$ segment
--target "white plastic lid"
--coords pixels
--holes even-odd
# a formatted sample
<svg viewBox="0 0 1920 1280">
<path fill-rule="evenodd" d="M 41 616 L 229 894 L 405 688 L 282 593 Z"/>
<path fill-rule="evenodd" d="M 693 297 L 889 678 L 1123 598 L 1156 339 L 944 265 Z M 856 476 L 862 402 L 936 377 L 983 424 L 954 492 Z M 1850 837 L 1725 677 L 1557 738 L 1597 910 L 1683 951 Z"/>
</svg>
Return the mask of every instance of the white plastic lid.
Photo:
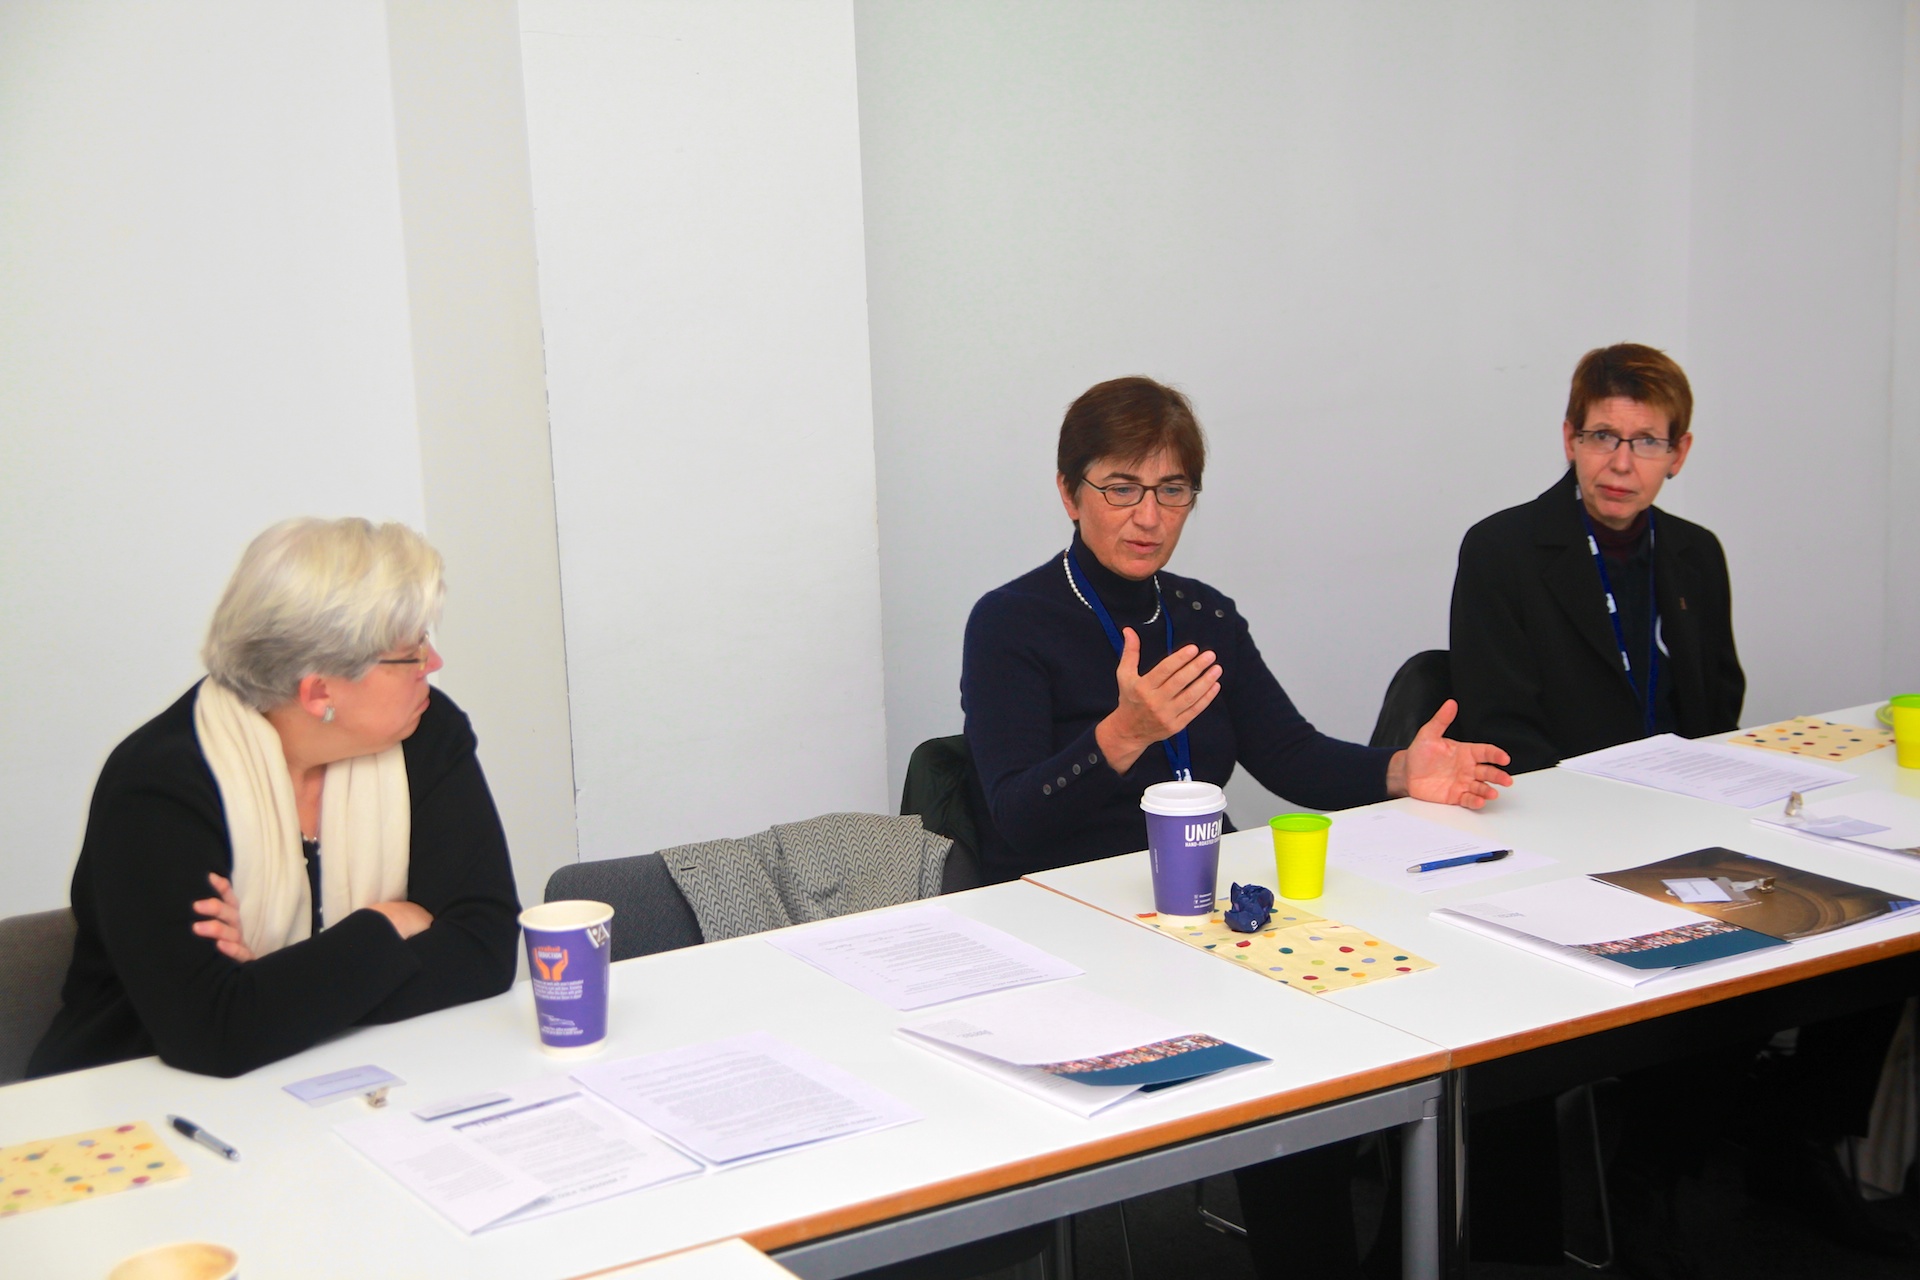
<svg viewBox="0 0 1920 1280">
<path fill-rule="evenodd" d="M 1223 812 L 1225 807 L 1224 790 L 1212 783 L 1171 781 L 1152 785 L 1145 789 L 1140 803 L 1143 811 L 1162 816 L 1201 816 Z"/>
</svg>

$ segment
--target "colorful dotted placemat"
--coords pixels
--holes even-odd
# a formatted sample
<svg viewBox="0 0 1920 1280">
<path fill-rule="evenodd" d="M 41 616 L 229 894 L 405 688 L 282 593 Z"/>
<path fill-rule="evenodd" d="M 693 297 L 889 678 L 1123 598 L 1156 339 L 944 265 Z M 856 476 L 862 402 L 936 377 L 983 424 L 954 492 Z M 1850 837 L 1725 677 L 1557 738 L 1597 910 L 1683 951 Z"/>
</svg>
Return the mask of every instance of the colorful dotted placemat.
<svg viewBox="0 0 1920 1280">
<path fill-rule="evenodd" d="M 1802 716 L 1742 733 L 1730 738 L 1729 742 L 1815 758 L 1844 760 L 1862 755 L 1893 743 L 1894 736 L 1890 729 L 1849 725 Z"/>
<path fill-rule="evenodd" d="M 1369 984 L 1435 967 L 1433 963 L 1353 926 L 1319 916 L 1283 901 L 1277 905 L 1267 927 L 1249 935 L 1232 930 L 1219 910 L 1204 920 L 1192 917 L 1163 917 L 1152 911 L 1135 916 L 1143 924 L 1292 987 L 1315 994 Z M 1232 904 L 1223 898 L 1217 905 L 1224 909 Z"/>
<path fill-rule="evenodd" d="M 146 1122 L 135 1122 L 0 1149 L 0 1219 L 52 1206 L 91 1199 L 187 1176 L 191 1170 L 158 1139 Z"/>
</svg>

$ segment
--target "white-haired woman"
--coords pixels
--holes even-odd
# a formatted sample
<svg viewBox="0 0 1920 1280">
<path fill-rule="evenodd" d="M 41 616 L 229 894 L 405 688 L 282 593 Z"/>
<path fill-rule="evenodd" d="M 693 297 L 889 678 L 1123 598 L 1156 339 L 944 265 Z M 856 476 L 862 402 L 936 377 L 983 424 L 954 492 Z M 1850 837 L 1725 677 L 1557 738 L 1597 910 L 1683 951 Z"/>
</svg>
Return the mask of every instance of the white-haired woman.
<svg viewBox="0 0 1920 1280">
<path fill-rule="evenodd" d="M 514 979 L 518 905 L 504 838 L 465 714 L 426 681 L 442 664 L 427 635 L 445 596 L 440 555 L 401 524 L 295 519 L 271 527 L 249 545 L 221 599 L 202 654 L 209 676 L 113 750 L 95 788 L 71 895 L 79 932 L 59 1014 L 30 1061 L 29 1075 L 45 1075 L 154 1053 L 178 1068 L 229 1077 L 291 1054 L 353 1025 L 388 1022 L 503 992 Z"/>
</svg>

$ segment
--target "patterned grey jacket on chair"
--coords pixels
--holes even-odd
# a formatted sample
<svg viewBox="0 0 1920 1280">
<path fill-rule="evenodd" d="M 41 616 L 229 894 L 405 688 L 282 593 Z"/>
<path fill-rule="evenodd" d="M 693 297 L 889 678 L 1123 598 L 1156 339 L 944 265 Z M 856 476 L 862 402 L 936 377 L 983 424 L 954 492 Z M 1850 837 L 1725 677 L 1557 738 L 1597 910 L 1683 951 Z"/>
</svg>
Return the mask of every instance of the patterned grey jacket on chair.
<svg viewBox="0 0 1920 1280">
<path fill-rule="evenodd" d="M 714 941 L 939 895 L 950 839 L 925 831 L 918 817 L 844 813 L 778 826 L 749 837 L 701 842 L 661 851 L 667 869 L 694 912 L 706 941 Z"/>
</svg>

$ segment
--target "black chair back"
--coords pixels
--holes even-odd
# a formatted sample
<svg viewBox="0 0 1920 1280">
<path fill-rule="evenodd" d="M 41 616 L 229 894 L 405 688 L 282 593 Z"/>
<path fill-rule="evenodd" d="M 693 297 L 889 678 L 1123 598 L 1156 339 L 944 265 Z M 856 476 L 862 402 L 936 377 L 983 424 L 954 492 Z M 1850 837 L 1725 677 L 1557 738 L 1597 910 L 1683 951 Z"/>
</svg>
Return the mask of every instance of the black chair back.
<svg viewBox="0 0 1920 1280">
<path fill-rule="evenodd" d="M 1401 750 L 1410 745 L 1416 733 L 1452 695 L 1452 687 L 1449 652 L 1445 650 L 1428 650 L 1417 653 L 1402 664 L 1389 683 L 1369 744 L 1374 747 Z"/>
<path fill-rule="evenodd" d="M 72 956 L 77 924 L 70 909 L 64 907 L 49 911 L 0 919 L 0 994 L 0 1086 L 23 1079 L 30 1056 L 47 1031 L 62 1004 L 62 990 Z"/>
<path fill-rule="evenodd" d="M 900 813 L 918 815 L 926 829 L 953 841 L 942 878 L 943 894 L 980 886 L 984 879 L 979 860 L 984 838 L 993 829 L 964 735 L 928 739 L 917 746 L 910 757 L 904 782 Z"/>
<path fill-rule="evenodd" d="M 552 874 L 544 890 L 544 901 L 583 899 L 608 903 L 616 910 L 612 930 L 612 961 L 700 944 L 705 940 L 693 912 L 658 852 L 622 858 L 584 861 L 561 867 Z"/>
</svg>

